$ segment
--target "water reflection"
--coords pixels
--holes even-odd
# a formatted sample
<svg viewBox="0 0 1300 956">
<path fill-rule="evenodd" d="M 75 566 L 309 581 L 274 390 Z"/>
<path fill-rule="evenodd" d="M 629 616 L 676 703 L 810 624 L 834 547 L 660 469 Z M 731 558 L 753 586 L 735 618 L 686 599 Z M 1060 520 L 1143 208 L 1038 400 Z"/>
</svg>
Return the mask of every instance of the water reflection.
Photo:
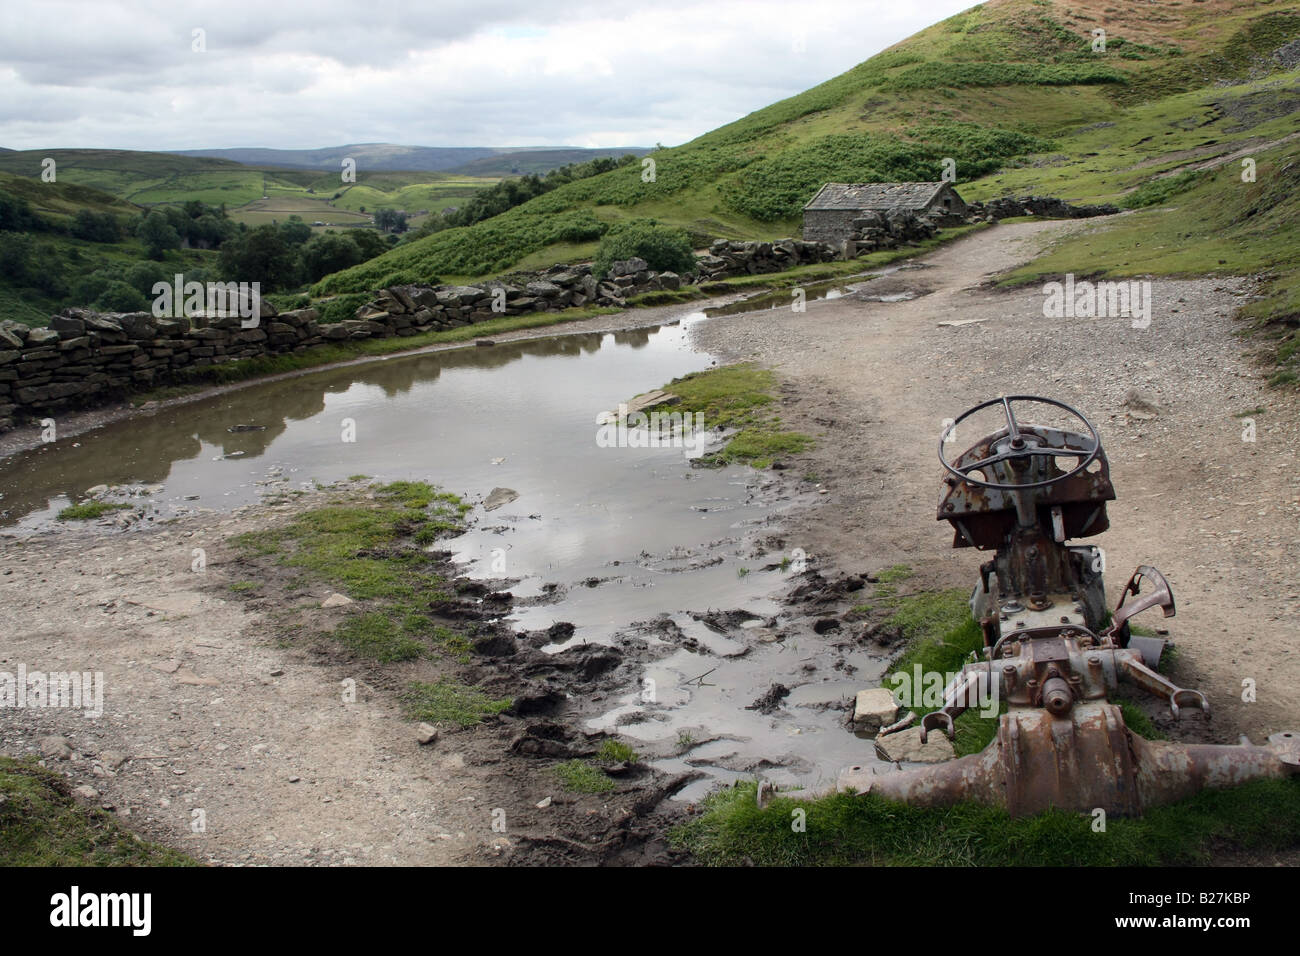
<svg viewBox="0 0 1300 956">
<path fill-rule="evenodd" d="M 220 477 L 217 481 L 194 480 L 184 491 L 208 499 L 233 497 L 228 492 L 251 473 L 247 464 L 263 457 L 289 435 L 295 424 L 317 420 L 330 409 L 393 419 L 417 392 L 432 392 L 444 374 L 482 377 L 480 387 L 468 389 L 474 402 L 498 406 L 501 415 L 535 414 L 548 404 L 537 393 L 557 390 L 551 378 L 573 381 L 590 371 L 568 368 L 568 360 L 587 360 L 607 347 L 624 355 L 649 351 L 672 356 L 670 377 L 708 363 L 684 349 L 680 330 L 646 328 L 609 333 L 578 334 L 396 358 L 239 389 L 223 395 L 109 425 L 73 439 L 45 445 L 0 462 L 0 527 L 52 510 L 67 500 L 79 500 L 91 485 L 158 484 L 176 476 L 180 463 L 191 462 Z M 453 445 L 461 440 L 456 422 L 482 418 L 467 407 L 460 416 L 451 414 L 457 396 L 448 396 L 426 415 L 390 435 L 398 447 L 417 441 L 424 424 L 434 424 L 440 440 Z M 375 448 L 373 429 L 360 428 L 356 449 L 344 448 L 340 439 L 288 464 L 317 478 L 334 463 L 354 462 L 360 472 L 370 456 L 353 452 Z M 591 389 L 611 404 L 630 396 L 625 387 L 650 388 L 664 381 L 617 372 L 607 381 L 595 376 Z M 517 396 L 524 404 L 512 409 L 494 396 Z M 215 457 L 222 463 L 242 461 L 237 470 L 209 467 Z M 651 376 L 661 374 L 662 361 L 644 363 Z M 229 431 L 236 426 L 256 426 L 249 430 Z M 545 430 L 545 422 L 528 426 Z M 622 368 L 618 361 L 604 365 Z M 623 390 L 608 387 L 621 382 Z"/>
</svg>

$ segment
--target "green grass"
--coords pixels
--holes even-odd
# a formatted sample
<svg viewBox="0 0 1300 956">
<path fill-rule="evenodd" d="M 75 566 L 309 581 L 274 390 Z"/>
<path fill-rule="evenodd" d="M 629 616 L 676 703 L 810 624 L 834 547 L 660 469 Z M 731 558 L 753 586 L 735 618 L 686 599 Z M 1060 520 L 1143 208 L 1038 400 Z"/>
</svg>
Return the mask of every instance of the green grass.
<svg viewBox="0 0 1300 956">
<path fill-rule="evenodd" d="M 1125 205 L 1130 208 L 1141 208 L 1158 205 L 1168 202 L 1171 198 L 1189 190 L 1204 178 L 1204 173 L 1196 171 L 1188 171 L 1164 177 L 1150 180 L 1143 183 L 1126 198 Z"/>
<path fill-rule="evenodd" d="M 198 866 L 192 858 L 158 844 L 143 840 L 119 824 L 113 816 L 99 809 L 82 807 L 71 795 L 66 779 L 29 761 L 0 757 L 0 867 L 163 866 Z"/>
<path fill-rule="evenodd" d="M 692 853 L 699 862 L 710 865 L 817 866 L 1164 866 L 1212 863 L 1223 850 L 1278 851 L 1300 844 L 1300 780 L 1263 780 L 1230 790 L 1206 790 L 1183 802 L 1150 809 L 1139 819 L 1109 818 L 1105 832 L 1092 832 L 1092 816 L 1056 811 L 1014 820 L 1003 810 L 966 804 L 948 808 L 916 808 L 867 795 L 837 794 L 816 801 L 779 796 L 761 811 L 756 804 L 754 783 L 744 783 L 712 794 L 703 801 L 703 814 L 672 832 L 671 844 Z M 805 811 L 806 832 L 792 832 L 795 809 Z"/>
<path fill-rule="evenodd" d="M 124 503 L 114 503 L 91 500 L 66 507 L 59 511 L 56 517 L 58 521 L 89 520 L 98 518 L 117 510 L 130 510 L 132 505 Z"/>
<path fill-rule="evenodd" d="M 978 652 L 983 646 L 983 636 L 977 623 L 971 618 L 967 602 L 968 592 L 958 589 L 923 593 L 892 599 L 892 613 L 883 621 L 883 627 L 900 631 L 908 647 L 891 667 L 888 675 L 882 681 L 882 686 L 894 689 L 893 674 L 913 676 L 918 665 L 923 674 L 949 674 L 958 672 L 969 662 L 972 650 Z M 958 756 L 982 751 L 996 735 L 998 720 L 993 717 L 981 717 L 974 708 L 965 712 L 954 721 L 954 749 Z M 919 716 L 937 708 L 914 705 L 910 707 Z"/>
<path fill-rule="evenodd" d="M 772 394 L 776 381 L 772 371 L 746 363 L 712 369 L 679 378 L 665 386 L 665 390 L 679 397 L 680 401 L 672 411 L 701 414 L 708 429 L 735 430 L 734 434 L 721 450 L 706 456 L 706 464 L 723 465 L 735 462 L 749 464 L 757 468 L 767 468 L 782 455 L 796 454 L 811 445 L 812 437 L 783 428 L 779 416 L 769 408 L 775 400 Z"/>
<path fill-rule="evenodd" d="M 906 580 L 913 576 L 913 572 L 909 565 L 901 564 L 896 564 L 877 573 L 876 577 L 879 582 L 887 584 L 894 584 Z"/>
<path fill-rule="evenodd" d="M 606 738 L 601 744 L 597 751 L 597 759 L 611 763 L 629 763 L 633 764 L 638 762 L 639 756 L 631 746 L 612 738 Z"/>
<path fill-rule="evenodd" d="M 413 682 L 401 698 L 407 716 L 411 719 L 440 724 L 449 724 L 464 729 L 478 725 L 486 717 L 499 714 L 508 709 L 513 701 L 509 698 L 495 699 L 480 689 L 445 679 L 434 683 Z"/>
<path fill-rule="evenodd" d="M 570 792 L 595 794 L 608 792 L 615 789 L 615 783 L 600 769 L 581 759 L 574 759 L 556 765 L 552 770 L 560 780 L 565 790 Z"/>
<path fill-rule="evenodd" d="M 434 562 L 422 549 L 422 544 L 461 530 L 469 505 L 454 494 L 439 491 L 425 482 L 399 481 L 375 488 L 373 501 L 338 500 L 307 511 L 281 528 L 246 533 L 235 538 L 233 543 L 247 555 L 270 556 L 283 566 L 298 569 L 309 579 L 329 584 L 362 604 L 331 633 L 333 639 L 360 657 L 385 663 L 427 656 L 436 650 L 463 661 L 470 647 L 467 638 L 433 622 L 427 612 L 430 602 L 453 598 L 453 593 Z"/>
</svg>

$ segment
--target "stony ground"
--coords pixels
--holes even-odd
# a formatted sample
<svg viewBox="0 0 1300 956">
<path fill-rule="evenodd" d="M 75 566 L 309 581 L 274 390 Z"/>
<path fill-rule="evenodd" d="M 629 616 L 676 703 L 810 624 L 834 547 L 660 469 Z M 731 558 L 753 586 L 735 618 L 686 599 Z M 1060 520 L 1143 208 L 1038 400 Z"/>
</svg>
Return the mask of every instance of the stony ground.
<svg viewBox="0 0 1300 956">
<path fill-rule="evenodd" d="M 484 789 L 484 770 L 468 767 L 457 746 L 422 748 L 390 695 L 377 692 L 354 667 L 323 665 L 301 651 L 276 647 L 269 622 L 228 590 L 232 576 L 223 570 L 225 537 L 267 525 L 267 509 L 253 508 L 232 517 L 187 519 L 164 529 L 104 537 L 82 530 L 6 545 L 0 569 L 0 629 L 6 633 L 0 668 L 12 672 L 18 662 L 102 671 L 106 688 L 104 717 L 92 720 L 68 710 L 31 708 L 7 712 L 0 738 L 0 750 L 8 755 L 43 754 L 48 765 L 98 792 L 92 802 L 109 807 L 138 830 L 209 862 L 224 864 L 445 864 L 471 861 L 494 842 L 489 808 L 477 804 Z M 205 548 L 210 565 L 202 573 L 191 570 L 193 548 Z M 344 698 L 348 678 L 355 680 L 355 703 Z"/>
<path fill-rule="evenodd" d="M 981 555 L 952 549 L 949 525 L 934 520 L 942 471 L 935 457 L 943 420 L 998 394 L 1041 394 L 1073 404 L 1089 416 L 1102 434 L 1119 500 L 1110 506 L 1111 530 L 1095 541 L 1105 549 L 1112 602 L 1134 567 L 1147 562 L 1166 572 L 1178 601 L 1178 616 L 1169 621 L 1149 617 L 1140 623 L 1168 627 L 1179 648 L 1175 679 L 1208 693 L 1215 715 L 1207 727 L 1194 712 L 1182 723 L 1197 736 L 1222 742 L 1300 727 L 1300 650 L 1295 637 L 1300 611 L 1300 472 L 1296 397 L 1265 388 L 1231 317 L 1251 288 L 1246 280 L 1154 280 L 1151 327 L 1135 330 L 1127 318 L 1046 319 L 1039 287 L 1007 292 L 991 288 L 990 277 L 1032 257 L 1044 244 L 1070 230 L 1104 227 L 1097 221 L 1008 224 L 959 241 L 928 256 L 922 269 L 897 273 L 857 297 L 809 302 L 805 313 L 781 309 L 724 318 L 696 327 L 696 344 L 731 359 L 756 359 L 775 368 L 785 383 L 784 416 L 791 426 L 819 436 L 818 448 L 787 465 L 820 478 L 828 493 L 790 529 L 789 542 L 842 568 L 909 564 L 937 586 L 973 586 Z M 909 288 L 921 294 L 908 301 L 863 301 L 873 295 L 894 295 Z M 1247 419 L 1234 416 L 1256 409 L 1254 442 L 1243 441 Z M 1243 680 L 1256 687 L 1256 702 L 1243 702 Z M 980 436 L 971 433 L 957 443 L 959 451 Z"/>
</svg>

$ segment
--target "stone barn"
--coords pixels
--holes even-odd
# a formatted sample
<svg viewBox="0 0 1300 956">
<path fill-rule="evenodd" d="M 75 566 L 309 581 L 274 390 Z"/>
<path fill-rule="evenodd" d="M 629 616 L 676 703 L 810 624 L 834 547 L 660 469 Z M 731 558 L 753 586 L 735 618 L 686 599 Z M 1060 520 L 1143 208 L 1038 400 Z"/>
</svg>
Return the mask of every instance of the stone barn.
<svg viewBox="0 0 1300 956">
<path fill-rule="evenodd" d="M 956 222 L 966 216 L 967 206 L 949 182 L 906 182 L 857 184 L 827 183 L 803 208 L 803 239 L 811 241 L 841 242 L 853 238 L 858 231 L 854 221 L 874 214 L 886 216 L 904 214 L 916 216 L 930 215 L 944 224 Z"/>
</svg>

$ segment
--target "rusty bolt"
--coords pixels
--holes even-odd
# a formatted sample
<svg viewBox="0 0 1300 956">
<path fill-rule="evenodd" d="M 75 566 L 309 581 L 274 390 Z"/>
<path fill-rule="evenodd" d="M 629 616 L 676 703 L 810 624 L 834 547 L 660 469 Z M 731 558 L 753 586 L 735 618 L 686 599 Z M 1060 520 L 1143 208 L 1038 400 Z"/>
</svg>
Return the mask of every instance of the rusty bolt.
<svg viewBox="0 0 1300 956">
<path fill-rule="evenodd" d="M 1044 683 L 1043 690 L 1043 704 L 1048 711 L 1057 716 L 1065 714 L 1070 708 L 1073 698 L 1068 684 L 1059 677 L 1053 677 Z"/>
</svg>

